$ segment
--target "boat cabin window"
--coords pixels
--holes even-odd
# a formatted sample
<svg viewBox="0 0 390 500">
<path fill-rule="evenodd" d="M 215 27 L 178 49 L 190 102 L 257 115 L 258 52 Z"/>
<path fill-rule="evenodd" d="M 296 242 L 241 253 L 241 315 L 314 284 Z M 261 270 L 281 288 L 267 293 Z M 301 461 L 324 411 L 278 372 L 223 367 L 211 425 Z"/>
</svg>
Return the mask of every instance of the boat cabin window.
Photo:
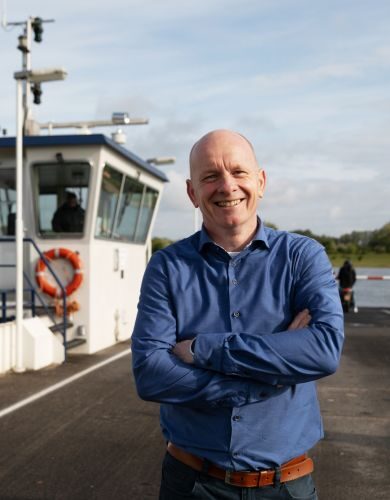
<svg viewBox="0 0 390 500">
<path fill-rule="evenodd" d="M 135 242 L 145 242 L 149 228 L 152 218 L 158 195 L 157 191 L 150 188 L 151 187 L 146 187 L 144 193 L 143 202 L 141 206 L 140 211 L 139 219 L 136 233 Z"/>
<path fill-rule="evenodd" d="M 114 236 L 121 239 L 127 239 L 131 241 L 135 241 L 135 234 L 138 215 L 142 199 L 143 185 L 134 179 L 129 177 L 126 177 L 119 207 L 116 228 Z"/>
<path fill-rule="evenodd" d="M 103 171 L 103 175 L 100 195 L 96 231 L 96 235 L 105 238 L 111 238 L 113 231 L 115 216 L 123 179 L 123 175 L 119 172 L 106 165 Z"/>
<path fill-rule="evenodd" d="M 135 179 L 126 175 L 107 165 L 104 168 L 101 188 L 95 236 L 101 238 L 132 242 L 141 243 L 145 242 L 149 229 L 158 195 L 158 191 L 147 186 Z"/>
<path fill-rule="evenodd" d="M 89 163 L 71 162 L 34 164 L 34 177 L 36 185 L 37 200 L 38 230 L 42 237 L 82 237 L 84 230 L 85 215 L 88 199 L 90 168 Z"/>
<path fill-rule="evenodd" d="M 16 183 L 15 179 L 16 173 L 15 169 L 0 169 L 0 236 L 11 236 L 15 235 L 16 207 Z"/>
</svg>

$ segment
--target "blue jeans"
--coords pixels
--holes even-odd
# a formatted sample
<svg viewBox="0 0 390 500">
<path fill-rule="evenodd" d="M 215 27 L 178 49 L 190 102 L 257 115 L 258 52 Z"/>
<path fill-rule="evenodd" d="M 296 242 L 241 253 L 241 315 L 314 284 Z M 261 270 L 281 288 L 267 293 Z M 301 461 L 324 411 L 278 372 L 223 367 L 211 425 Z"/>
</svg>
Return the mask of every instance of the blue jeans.
<svg viewBox="0 0 390 500">
<path fill-rule="evenodd" d="M 163 461 L 162 472 L 162 476 L 159 500 L 183 500 L 187 499 L 198 500 L 287 500 L 295 499 L 306 500 L 317 500 L 317 495 L 311 475 L 307 475 L 303 477 L 274 486 L 267 486 L 256 488 L 246 488 L 238 487 L 227 484 L 221 480 L 211 477 L 196 471 L 174 458 L 167 452 Z"/>
</svg>

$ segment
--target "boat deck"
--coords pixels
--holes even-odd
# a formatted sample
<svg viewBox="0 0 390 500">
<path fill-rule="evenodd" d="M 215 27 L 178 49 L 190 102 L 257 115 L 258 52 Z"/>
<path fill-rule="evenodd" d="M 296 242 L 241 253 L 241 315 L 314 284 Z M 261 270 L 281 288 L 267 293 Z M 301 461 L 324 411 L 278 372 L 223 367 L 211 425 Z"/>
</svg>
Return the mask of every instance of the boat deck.
<svg viewBox="0 0 390 500">
<path fill-rule="evenodd" d="M 123 343 L 92 356 L 71 356 L 68 362 L 62 366 L 21 374 L 10 373 L 0 377 L 0 500 L 24 500 L 157 499 L 160 476 L 160 464 L 165 450 L 158 423 L 158 405 L 141 401 L 137 397 L 130 369 L 130 356 L 128 343 Z M 340 368 L 336 374 L 320 381 L 318 387 L 325 427 L 325 438 L 311 452 L 315 462 L 315 477 L 320 499 L 343 500 L 347 498 L 388 499 L 390 494 L 389 454 L 390 404 L 390 309 L 372 309 L 367 308 L 346 315 L 346 341 Z"/>
</svg>

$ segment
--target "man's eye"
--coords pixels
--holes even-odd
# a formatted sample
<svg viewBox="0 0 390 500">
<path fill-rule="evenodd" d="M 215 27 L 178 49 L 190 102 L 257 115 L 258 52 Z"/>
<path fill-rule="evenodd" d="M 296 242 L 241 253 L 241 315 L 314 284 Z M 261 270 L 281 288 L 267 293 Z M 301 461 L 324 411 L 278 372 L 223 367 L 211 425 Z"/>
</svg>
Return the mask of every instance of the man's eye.
<svg viewBox="0 0 390 500">
<path fill-rule="evenodd" d="M 206 176 L 205 176 L 203 180 L 206 181 L 211 181 L 216 179 L 216 175 L 214 174 L 210 174 Z"/>
</svg>

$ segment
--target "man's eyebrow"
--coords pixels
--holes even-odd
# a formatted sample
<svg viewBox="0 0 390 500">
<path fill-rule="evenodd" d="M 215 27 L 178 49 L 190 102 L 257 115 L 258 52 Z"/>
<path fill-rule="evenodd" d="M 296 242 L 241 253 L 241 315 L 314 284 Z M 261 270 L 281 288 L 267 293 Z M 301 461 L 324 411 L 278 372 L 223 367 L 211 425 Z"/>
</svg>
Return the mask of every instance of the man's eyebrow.
<svg viewBox="0 0 390 500">
<path fill-rule="evenodd" d="M 211 167 L 201 173 L 200 177 L 204 177 L 208 175 L 218 173 L 218 169 Z"/>
</svg>

